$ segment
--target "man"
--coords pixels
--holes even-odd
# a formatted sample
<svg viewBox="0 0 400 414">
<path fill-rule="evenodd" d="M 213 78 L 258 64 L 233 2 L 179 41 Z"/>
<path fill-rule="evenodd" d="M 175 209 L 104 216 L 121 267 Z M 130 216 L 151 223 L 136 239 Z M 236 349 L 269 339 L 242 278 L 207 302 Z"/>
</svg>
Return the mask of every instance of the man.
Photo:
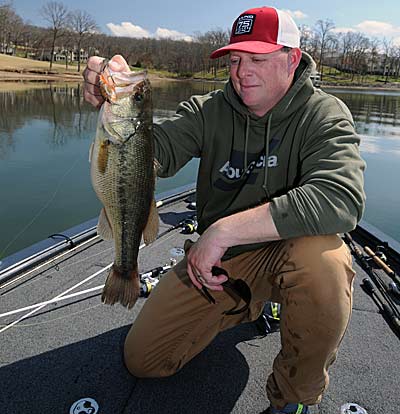
<svg viewBox="0 0 400 414">
<path fill-rule="evenodd" d="M 186 258 L 163 278 L 144 306 L 128 334 L 125 345 L 125 362 L 132 374 L 141 377 L 170 376 L 207 346 L 218 333 L 239 323 L 257 319 L 267 299 L 281 303 L 281 350 L 277 356 L 267 383 L 267 394 L 271 404 L 268 413 L 309 413 L 309 406 L 319 403 L 328 383 L 327 369 L 334 361 L 351 315 L 353 273 L 349 251 L 336 233 L 351 231 L 360 219 L 364 208 L 363 175 L 364 164 L 359 155 L 359 142 L 349 110 L 339 99 L 313 88 L 309 77 L 314 65 L 312 59 L 299 49 L 299 31 L 289 15 L 275 8 L 263 7 L 248 10 L 240 15 L 233 24 L 230 44 L 213 52 L 211 59 L 230 53 L 230 80 L 223 89 L 203 96 L 195 96 L 179 105 L 176 115 L 154 127 L 157 160 L 160 165 L 159 176 L 172 176 L 193 157 L 201 158 L 196 189 L 200 239 L 187 248 Z M 251 289 L 251 302 L 248 311 L 233 315 L 226 314 L 238 301 L 222 287 L 227 275 L 211 273 L 213 266 L 223 267 L 232 278 L 241 278 Z M 92 57 L 85 72 L 87 100 L 95 105 L 101 104 L 97 85 L 102 59 Z M 109 62 L 115 70 L 128 70 L 126 63 L 119 55 Z M 203 286 L 211 290 L 216 302 L 212 305 L 202 293 Z"/>
</svg>

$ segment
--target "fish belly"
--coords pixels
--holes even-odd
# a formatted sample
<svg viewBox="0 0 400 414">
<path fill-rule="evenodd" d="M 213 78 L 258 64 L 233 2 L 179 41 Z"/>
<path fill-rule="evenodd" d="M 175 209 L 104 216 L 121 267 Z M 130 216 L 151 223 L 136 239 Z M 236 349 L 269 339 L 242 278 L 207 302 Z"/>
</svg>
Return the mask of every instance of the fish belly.
<svg viewBox="0 0 400 414">
<path fill-rule="evenodd" d="M 114 264 L 120 272 L 122 277 L 129 277 L 130 272 L 137 269 L 137 257 L 142 233 L 147 221 L 154 192 L 153 153 L 152 137 L 144 132 L 138 133 L 124 145 L 108 144 L 105 149 L 101 140 L 96 140 L 91 166 L 91 173 L 93 186 L 98 197 L 104 206 L 107 217 L 111 226 L 115 245 L 115 260 Z M 102 165 L 105 161 L 107 166 Z"/>
</svg>

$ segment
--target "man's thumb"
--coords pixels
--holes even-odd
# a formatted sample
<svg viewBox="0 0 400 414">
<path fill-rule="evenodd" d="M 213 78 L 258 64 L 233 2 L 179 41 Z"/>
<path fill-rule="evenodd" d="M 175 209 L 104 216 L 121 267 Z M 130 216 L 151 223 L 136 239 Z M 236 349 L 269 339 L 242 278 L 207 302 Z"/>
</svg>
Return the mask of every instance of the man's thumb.
<svg viewBox="0 0 400 414">
<path fill-rule="evenodd" d="M 109 68 L 115 71 L 124 71 L 129 70 L 129 67 L 127 63 L 124 58 L 120 55 L 116 55 L 112 57 L 112 58 L 109 62 Z"/>
</svg>

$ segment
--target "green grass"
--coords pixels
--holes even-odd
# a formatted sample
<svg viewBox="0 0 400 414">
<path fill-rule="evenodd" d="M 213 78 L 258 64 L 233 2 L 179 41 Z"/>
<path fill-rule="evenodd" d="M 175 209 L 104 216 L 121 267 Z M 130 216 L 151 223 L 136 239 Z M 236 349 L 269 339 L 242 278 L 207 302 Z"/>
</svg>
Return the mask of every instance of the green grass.
<svg viewBox="0 0 400 414">
<path fill-rule="evenodd" d="M 203 72 L 205 71 L 197 72 L 192 76 L 196 79 L 215 80 L 227 80 L 229 77 L 229 70 L 228 72 L 226 68 L 222 68 L 217 71 L 217 73 L 215 77 L 213 71 L 209 72 Z"/>
<path fill-rule="evenodd" d="M 351 81 L 352 75 L 349 73 L 341 72 L 335 68 L 324 66 L 322 82 L 324 83 L 351 86 L 362 85 L 366 86 L 370 85 L 379 86 L 385 86 L 385 76 L 370 75 L 360 76 L 357 73 Z M 190 79 L 211 80 L 226 81 L 229 77 L 229 71 L 226 67 L 218 69 L 215 77 L 214 71 L 207 72 L 203 71 L 197 72 L 193 74 L 188 72 L 186 73 L 176 73 L 165 70 L 159 70 L 151 68 L 147 69 L 149 74 L 163 78 L 180 79 Z M 391 84 L 395 84 L 400 86 L 400 78 L 391 77 L 389 77 L 387 82 Z M 77 71 L 77 62 L 72 62 L 68 64 L 68 71 L 72 72 Z M 60 71 L 62 66 L 65 70 L 65 62 L 54 62 Z M 24 57 L 25 53 L 21 50 L 17 50 L 17 57 Z M 132 70 L 139 71 L 146 68 L 131 67 Z M 81 62 L 81 73 L 86 66 L 86 63 Z M 48 64 L 48 68 L 50 66 L 49 62 L 42 62 Z"/>
<path fill-rule="evenodd" d="M 375 75 L 366 75 L 362 76 L 358 74 L 354 74 L 354 78 L 351 73 L 341 72 L 340 70 L 326 66 L 323 66 L 323 72 L 322 83 L 327 82 L 330 84 L 347 85 L 345 86 L 356 85 L 380 85 L 384 86 L 386 78 L 385 76 Z M 390 76 L 387 81 L 387 83 L 396 83 L 400 84 L 400 78 L 396 78 L 392 76 Z"/>
</svg>

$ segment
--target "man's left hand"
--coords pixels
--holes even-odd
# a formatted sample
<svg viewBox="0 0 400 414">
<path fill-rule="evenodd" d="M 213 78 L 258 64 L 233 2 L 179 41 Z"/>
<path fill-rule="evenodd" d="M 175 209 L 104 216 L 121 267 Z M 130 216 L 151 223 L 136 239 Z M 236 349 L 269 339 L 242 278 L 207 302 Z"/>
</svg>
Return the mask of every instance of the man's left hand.
<svg viewBox="0 0 400 414">
<path fill-rule="evenodd" d="M 219 231 L 216 225 L 214 224 L 207 229 L 190 249 L 187 255 L 187 272 L 193 284 L 199 289 L 201 289 L 203 285 L 211 290 L 220 291 L 224 290 L 221 284 L 227 280 L 227 277 L 223 275 L 213 276 L 211 272 L 213 266 L 217 266 L 221 267 L 221 259 L 228 247 L 222 245 Z"/>
</svg>

